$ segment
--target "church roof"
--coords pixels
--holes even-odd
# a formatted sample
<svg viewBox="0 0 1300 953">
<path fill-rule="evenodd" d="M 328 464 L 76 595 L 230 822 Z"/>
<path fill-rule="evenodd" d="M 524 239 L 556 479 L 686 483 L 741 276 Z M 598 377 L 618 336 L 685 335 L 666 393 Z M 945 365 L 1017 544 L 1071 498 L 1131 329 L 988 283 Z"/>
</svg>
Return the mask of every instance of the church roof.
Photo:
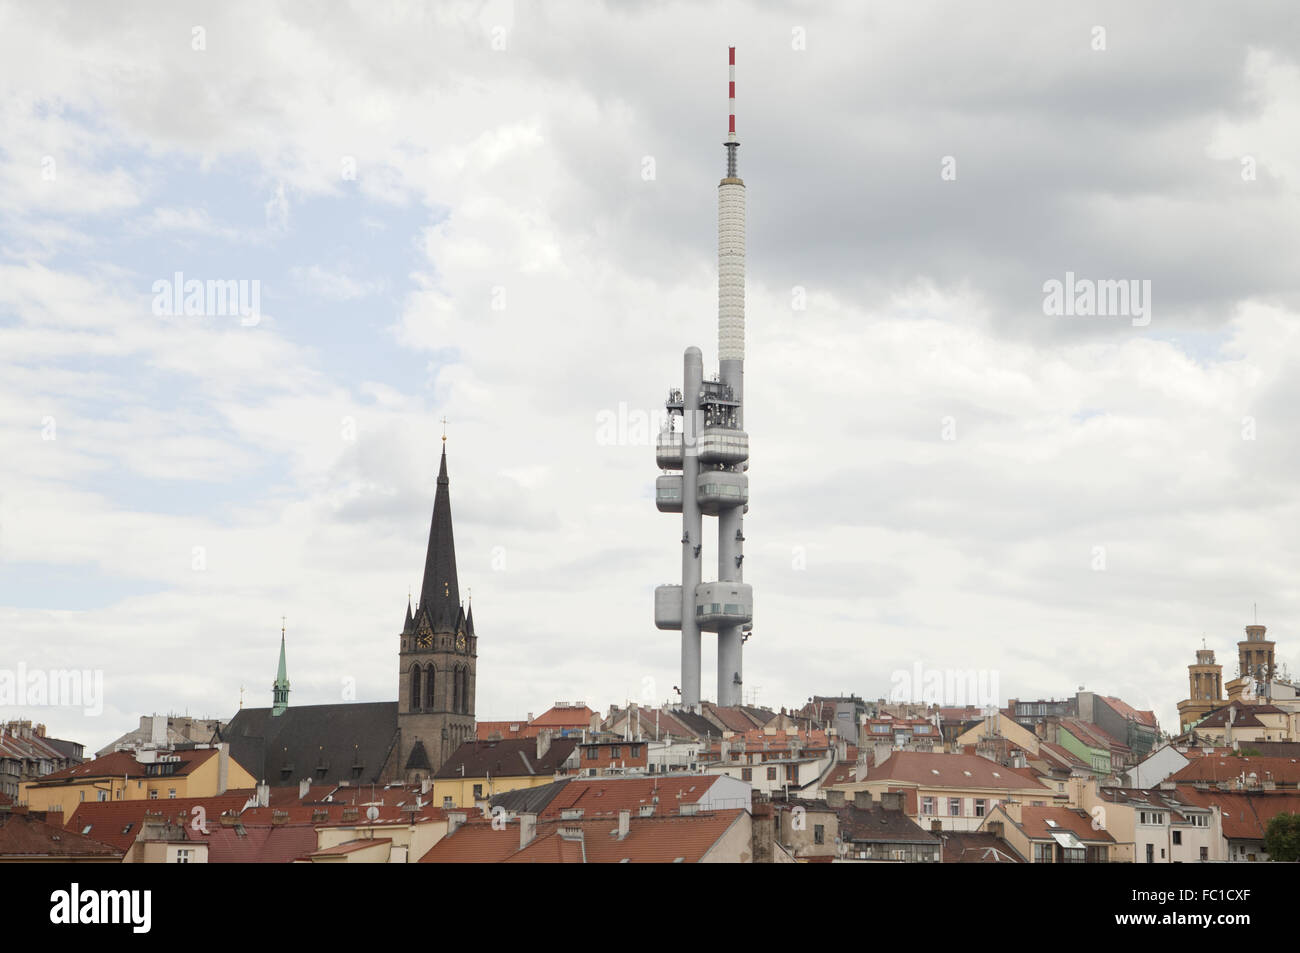
<svg viewBox="0 0 1300 953">
<path fill-rule="evenodd" d="M 435 778 L 530 777 L 554 775 L 578 746 L 579 738 L 559 738 L 552 740 L 544 753 L 538 757 L 538 740 L 531 738 L 494 741 L 469 741 L 461 745 L 435 774 Z"/>
<path fill-rule="evenodd" d="M 456 628 L 463 619 L 459 595 L 449 495 L 446 453 L 444 445 L 437 482 L 424 571 L 418 608 L 418 612 L 425 614 L 431 627 L 445 631 Z"/>
<path fill-rule="evenodd" d="M 379 783 L 397 740 L 397 701 L 287 707 L 279 716 L 272 716 L 272 708 L 242 708 L 219 738 L 230 744 L 230 755 L 260 780 L 277 785 L 293 784 L 304 778 L 320 783 L 345 780 L 357 783 Z"/>
</svg>

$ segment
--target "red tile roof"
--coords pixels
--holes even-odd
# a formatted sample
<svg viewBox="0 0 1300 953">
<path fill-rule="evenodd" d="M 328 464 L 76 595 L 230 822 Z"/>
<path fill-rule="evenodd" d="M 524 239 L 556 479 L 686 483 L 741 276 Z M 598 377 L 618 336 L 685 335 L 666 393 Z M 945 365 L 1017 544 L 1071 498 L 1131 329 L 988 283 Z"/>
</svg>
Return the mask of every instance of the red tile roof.
<svg viewBox="0 0 1300 953">
<path fill-rule="evenodd" d="M 1100 749 L 1110 751 L 1126 751 L 1130 750 L 1127 745 L 1119 741 L 1098 726 L 1075 718 L 1062 718 L 1060 723 L 1062 727 L 1082 743 Z"/>
<path fill-rule="evenodd" d="M 421 863 L 505 862 L 534 863 L 580 862 L 595 863 L 644 862 L 656 863 L 698 863 L 729 829 L 747 814 L 744 810 L 729 810 L 682 816 L 630 818 L 628 835 L 620 841 L 616 836 L 617 818 L 584 818 L 577 821 L 539 820 L 535 838 L 523 850 L 519 850 L 520 830 L 517 822 L 495 831 L 489 821 L 468 822 L 435 844 L 421 859 Z"/>
<path fill-rule="evenodd" d="M 239 820 L 247 825 L 274 824 L 309 824 L 317 827 L 404 823 L 425 820 L 446 820 L 447 812 L 442 808 L 425 804 L 417 813 L 405 809 L 415 802 L 413 797 L 408 804 L 386 803 L 373 803 L 378 815 L 373 821 L 368 819 L 367 812 L 372 803 L 364 799 L 356 805 L 342 802 L 295 805 L 278 808 L 268 807 L 250 808 L 239 814 Z"/>
<path fill-rule="evenodd" d="M 209 863 L 288 863 L 314 853 L 318 845 L 316 830 L 311 824 L 284 824 L 235 827 L 220 827 L 213 829 L 207 838 Z"/>
<path fill-rule="evenodd" d="M 350 840 L 326 849 L 314 851 L 311 856 L 323 856 L 344 855 L 368 848 L 380 845 L 391 845 L 392 838 L 361 838 Z"/>
<path fill-rule="evenodd" d="M 541 813 L 541 818 L 558 818 L 564 810 L 582 808 L 585 817 L 617 815 L 620 810 L 631 810 L 635 816 L 643 806 L 655 806 L 655 814 L 676 814 L 681 804 L 699 803 L 718 780 L 718 776 L 698 775 L 668 775 L 660 777 L 573 778 L 550 802 Z"/>
<path fill-rule="evenodd" d="M 188 831 L 196 817 L 194 807 L 200 807 L 209 828 L 219 826 L 221 815 L 238 813 L 247 801 L 248 796 L 229 794 L 215 797 L 93 802 L 80 803 L 65 823 L 65 829 L 87 835 L 124 851 L 130 848 L 139 835 L 147 814 L 156 819 L 179 824 Z"/>
<path fill-rule="evenodd" d="M 1241 779 L 1247 782 L 1252 775 L 1257 783 L 1268 781 L 1295 786 L 1300 780 L 1300 759 L 1280 757 L 1263 757 L 1211 756 L 1191 759 L 1187 764 L 1168 778 L 1179 784 L 1200 781 L 1214 782 Z"/>
<path fill-rule="evenodd" d="M 544 712 L 528 723 L 530 728 L 538 729 L 543 728 L 585 728 L 590 727 L 592 718 L 596 713 L 586 706 L 561 708 L 553 707 Z"/>
<path fill-rule="evenodd" d="M 34 859 L 40 857 L 52 857 L 67 860 L 79 858 L 113 860 L 122 857 L 122 851 L 98 840 L 52 824 L 26 813 L 9 813 L 0 816 L 0 859 Z"/>
<path fill-rule="evenodd" d="M 522 737 L 527 737 L 526 730 L 529 724 L 525 721 L 478 721 L 476 725 L 476 739 L 482 741 L 489 740 L 494 733 L 498 734 L 501 738 Z"/>
<path fill-rule="evenodd" d="M 942 840 L 942 863 L 1021 863 L 1025 862 L 1015 850 L 1001 838 L 987 832 L 968 832 L 947 831 L 936 834 Z"/>
<path fill-rule="evenodd" d="M 738 708 L 707 705 L 707 713 L 712 715 L 728 730 L 739 733 L 747 733 L 753 731 L 756 727 L 754 720 Z"/>
<path fill-rule="evenodd" d="M 1114 839 L 1107 831 L 1094 829 L 1092 816 L 1083 810 L 1061 806 L 1034 807 L 1026 805 L 1021 808 L 1021 820 L 1017 826 L 1030 838 L 1039 840 L 1052 839 L 1052 834 L 1068 831 L 1076 835 L 1080 840 L 1095 843 L 1115 843 Z"/>
<path fill-rule="evenodd" d="M 1198 791 L 1190 787 L 1179 787 L 1177 796 L 1181 801 L 1200 807 L 1219 806 L 1224 838 L 1243 840 L 1262 840 L 1268 823 L 1278 813 L 1300 813 L 1300 794 L 1271 792 L 1249 793 L 1211 791 Z"/>
<path fill-rule="evenodd" d="M 901 782 L 930 787 L 988 788 L 1012 790 L 1030 790 L 1039 794 L 1050 794 L 1048 790 L 1030 770 L 1006 767 L 977 755 L 895 751 L 882 763 L 868 769 L 867 781 L 887 780 L 891 782 Z"/>
<path fill-rule="evenodd" d="M 41 777 L 36 783 L 42 785 L 52 782 L 72 782 L 102 778 L 143 778 L 147 776 L 146 765 L 138 762 L 132 752 L 119 751 Z M 176 751 L 179 762 L 169 777 L 185 776 L 217 754 L 216 748 Z"/>
<path fill-rule="evenodd" d="M 1138 710 L 1116 697 L 1112 696 L 1102 696 L 1109 705 L 1121 716 L 1138 722 L 1152 728 L 1157 728 L 1157 723 L 1154 712 Z"/>
</svg>

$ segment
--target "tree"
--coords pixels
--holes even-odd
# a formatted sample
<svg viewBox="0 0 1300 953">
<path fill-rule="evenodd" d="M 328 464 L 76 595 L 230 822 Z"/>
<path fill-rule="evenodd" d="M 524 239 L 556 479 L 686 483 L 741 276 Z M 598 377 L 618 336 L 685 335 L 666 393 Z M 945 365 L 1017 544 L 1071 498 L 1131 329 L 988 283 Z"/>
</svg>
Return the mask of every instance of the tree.
<svg viewBox="0 0 1300 953">
<path fill-rule="evenodd" d="M 1273 861 L 1294 862 L 1300 859 L 1300 814 L 1283 812 L 1276 815 L 1269 821 L 1264 838 L 1264 848 Z"/>
</svg>

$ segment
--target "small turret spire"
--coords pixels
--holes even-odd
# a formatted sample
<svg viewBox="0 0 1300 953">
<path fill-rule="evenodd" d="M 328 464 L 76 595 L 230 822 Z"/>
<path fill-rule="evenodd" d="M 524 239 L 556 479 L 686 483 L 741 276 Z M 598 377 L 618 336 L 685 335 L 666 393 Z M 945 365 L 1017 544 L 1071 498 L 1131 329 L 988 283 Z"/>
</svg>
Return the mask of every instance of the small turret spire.
<svg viewBox="0 0 1300 953">
<path fill-rule="evenodd" d="M 287 676 L 285 633 L 285 617 L 282 616 L 282 636 L 280 650 L 278 671 L 276 680 L 273 686 L 273 699 L 272 716 L 282 715 L 287 708 L 290 688 Z"/>
</svg>

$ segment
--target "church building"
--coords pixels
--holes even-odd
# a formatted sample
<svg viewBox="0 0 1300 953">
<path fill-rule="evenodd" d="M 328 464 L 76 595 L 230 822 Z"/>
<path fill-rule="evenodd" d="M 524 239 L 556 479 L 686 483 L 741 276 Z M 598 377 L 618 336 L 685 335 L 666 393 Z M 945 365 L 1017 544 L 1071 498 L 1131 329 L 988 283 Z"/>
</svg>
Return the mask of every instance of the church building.
<svg viewBox="0 0 1300 953">
<path fill-rule="evenodd" d="M 259 780 L 274 786 L 295 784 L 305 779 L 314 783 L 376 784 L 397 781 L 416 782 L 432 777 L 462 743 L 474 740 L 477 645 L 472 610 L 460 601 L 444 439 L 419 601 L 413 609 L 409 599 L 398 645 L 398 701 L 295 706 L 290 704 L 284 631 L 271 707 L 242 709 L 213 740 L 229 742 L 231 756 Z"/>
</svg>

